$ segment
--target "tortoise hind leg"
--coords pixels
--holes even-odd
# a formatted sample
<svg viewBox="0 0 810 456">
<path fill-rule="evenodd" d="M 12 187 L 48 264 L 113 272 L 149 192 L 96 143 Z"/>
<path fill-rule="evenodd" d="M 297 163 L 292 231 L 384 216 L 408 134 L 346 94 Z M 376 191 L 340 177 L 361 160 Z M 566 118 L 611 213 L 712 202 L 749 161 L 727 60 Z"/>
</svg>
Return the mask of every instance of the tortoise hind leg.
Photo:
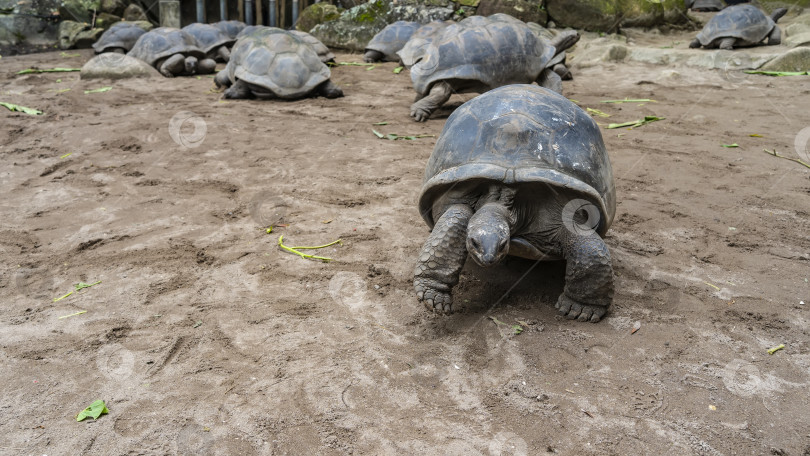
<svg viewBox="0 0 810 456">
<path fill-rule="evenodd" d="M 474 212 L 469 206 L 462 204 L 455 204 L 448 208 L 436 223 L 430 235 L 422 248 L 414 273 L 414 288 L 418 299 L 431 311 L 450 313 L 453 309 L 451 292 L 453 287 L 458 283 L 461 270 L 467 257 L 466 239 L 467 235 L 467 225 Z"/>
<path fill-rule="evenodd" d="M 734 45 L 736 41 L 736 38 L 731 37 L 727 37 L 722 39 L 719 44 L 719 49 L 724 50 L 733 50 Z"/>
<path fill-rule="evenodd" d="M 419 122 L 426 121 L 435 110 L 448 101 L 452 93 L 452 88 L 449 83 L 442 81 L 434 84 L 430 90 L 429 94 L 418 101 L 413 103 L 410 110 L 410 116 Z"/>
<path fill-rule="evenodd" d="M 318 87 L 317 92 L 320 95 L 330 99 L 335 98 L 343 97 L 344 95 L 342 89 L 333 82 L 331 80 L 327 80 Z"/>
<path fill-rule="evenodd" d="M 555 307 L 569 319 L 576 319 L 583 321 L 597 322 L 603 317 L 612 301 L 614 292 L 613 275 L 610 255 L 604 240 L 593 231 L 586 234 L 575 234 L 562 227 L 563 255 L 566 261 L 566 277 L 564 290 Z"/>
<path fill-rule="evenodd" d="M 777 45 L 781 44 L 781 31 L 779 27 L 778 26 L 774 26 L 774 27 L 770 34 L 768 37 L 767 45 Z"/>
</svg>

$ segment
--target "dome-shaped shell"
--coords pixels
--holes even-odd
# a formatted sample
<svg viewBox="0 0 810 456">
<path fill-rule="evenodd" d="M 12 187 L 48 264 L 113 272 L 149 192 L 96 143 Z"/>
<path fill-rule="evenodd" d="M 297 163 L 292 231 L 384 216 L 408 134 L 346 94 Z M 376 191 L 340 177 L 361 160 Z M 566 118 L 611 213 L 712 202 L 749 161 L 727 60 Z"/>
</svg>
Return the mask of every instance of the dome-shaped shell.
<svg viewBox="0 0 810 456">
<path fill-rule="evenodd" d="M 230 60 L 225 70 L 231 81 L 241 80 L 271 90 L 277 97 L 292 99 L 306 96 L 319 85 L 330 78 L 330 71 L 310 46 L 295 35 L 282 29 L 267 27 L 255 31 L 239 39 L 233 48 Z"/>
<path fill-rule="evenodd" d="M 696 37 L 703 46 L 707 46 L 716 40 L 728 37 L 733 37 L 752 43 L 757 43 L 765 39 L 771 32 L 776 23 L 755 6 L 746 3 L 727 7 L 712 17 Z"/>
<path fill-rule="evenodd" d="M 188 33 L 179 29 L 167 27 L 160 27 L 141 35 L 128 55 L 137 58 L 146 62 L 153 66 L 159 60 L 179 53 L 188 56 L 193 56 L 199 58 L 205 58 L 205 53 L 196 45 L 196 39 Z"/>
<path fill-rule="evenodd" d="M 237 39 L 232 38 L 213 25 L 200 23 L 193 23 L 181 29 L 190 34 L 196 39 L 198 47 L 206 53 L 210 52 L 221 46 L 231 46 Z"/>
<path fill-rule="evenodd" d="M 427 94 L 435 82 L 446 80 L 468 80 L 477 81 L 493 88 L 516 83 L 529 83 L 535 81 L 555 52 L 554 47 L 540 39 L 523 23 L 499 20 L 492 20 L 479 16 L 473 16 L 445 28 L 427 45 L 420 61 L 411 67 L 411 77 L 414 89 L 421 94 Z"/>
<path fill-rule="evenodd" d="M 370 50 L 377 51 L 383 54 L 385 61 L 398 61 L 397 52 L 403 48 L 417 29 L 422 25 L 418 22 L 398 21 L 388 25 L 373 37 L 366 46 L 366 51 Z"/>
<path fill-rule="evenodd" d="M 435 20 L 418 28 L 404 46 L 396 54 L 402 62 L 405 67 L 409 68 L 417 62 L 421 58 L 428 43 L 432 42 L 435 37 L 446 27 L 454 23 L 453 21 L 443 21 Z"/>
<path fill-rule="evenodd" d="M 102 35 L 97 42 L 92 45 L 96 53 L 102 53 L 114 48 L 120 48 L 128 51 L 132 49 L 138 38 L 146 32 L 144 29 L 133 23 L 121 21 L 114 24 L 107 30 Z"/>
<path fill-rule="evenodd" d="M 334 62 L 335 56 L 329 49 L 329 48 L 314 36 L 306 32 L 295 30 L 291 30 L 288 32 L 293 34 L 312 47 L 312 48 L 318 55 L 321 61 L 325 63 L 330 61 Z"/>
<path fill-rule="evenodd" d="M 616 199 L 611 164 L 598 126 L 587 113 L 560 94 L 536 85 L 519 84 L 506 86 L 486 92 L 462 105 L 448 119 L 428 162 L 419 203 L 420 212 L 430 227 L 434 224 L 432 206 L 437 197 L 461 182 L 473 179 L 491 180 L 528 189 L 537 189 L 535 185 L 520 184 L 544 184 L 574 192 L 599 207 L 601 216 L 597 232 L 603 236 L 614 219 Z"/>
<path fill-rule="evenodd" d="M 245 26 L 237 35 L 237 40 L 245 36 L 247 36 L 258 30 L 271 29 L 279 29 L 275 27 L 264 26 L 258 25 L 251 25 L 249 26 Z"/>
<path fill-rule="evenodd" d="M 216 27 L 222 32 L 235 40 L 237 36 L 247 25 L 243 22 L 235 20 L 230 20 L 228 21 L 220 21 L 216 23 L 212 24 Z"/>
</svg>

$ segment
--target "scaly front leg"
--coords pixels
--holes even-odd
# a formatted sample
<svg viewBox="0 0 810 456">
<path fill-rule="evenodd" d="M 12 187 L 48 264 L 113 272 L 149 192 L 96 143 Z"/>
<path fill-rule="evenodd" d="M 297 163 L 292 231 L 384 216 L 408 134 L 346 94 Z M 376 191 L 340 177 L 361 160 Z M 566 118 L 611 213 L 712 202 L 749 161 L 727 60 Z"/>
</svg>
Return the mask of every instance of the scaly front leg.
<svg viewBox="0 0 810 456">
<path fill-rule="evenodd" d="M 451 313 L 453 309 L 451 292 L 453 287 L 458 283 L 461 270 L 467 257 L 466 241 L 467 233 L 467 226 L 473 212 L 469 206 L 462 204 L 456 204 L 448 208 L 436 223 L 421 252 L 414 273 L 414 287 L 418 299 L 430 310 L 438 312 Z"/>
</svg>

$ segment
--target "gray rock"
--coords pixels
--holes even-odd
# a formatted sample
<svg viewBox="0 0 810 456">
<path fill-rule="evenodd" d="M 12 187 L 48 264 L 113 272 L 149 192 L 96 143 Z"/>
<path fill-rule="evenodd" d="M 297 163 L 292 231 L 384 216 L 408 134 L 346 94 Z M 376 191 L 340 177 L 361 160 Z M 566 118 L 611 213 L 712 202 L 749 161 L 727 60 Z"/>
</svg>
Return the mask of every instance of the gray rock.
<svg viewBox="0 0 810 456">
<path fill-rule="evenodd" d="M 769 71 L 782 71 L 789 72 L 810 71 L 810 48 L 806 47 L 798 47 L 787 52 L 771 60 L 761 67 L 762 70 Z"/>
<path fill-rule="evenodd" d="M 339 19 L 317 25 L 309 32 L 327 46 L 355 51 L 364 51 L 366 44 L 389 23 L 387 19 L 391 6 L 384 0 L 372 0 L 367 3 L 354 7 L 342 13 Z"/>
<path fill-rule="evenodd" d="M 89 24 L 67 20 L 62 20 L 59 25 L 59 47 L 62 49 L 69 49 L 74 47 L 79 33 L 89 28 Z"/>
<path fill-rule="evenodd" d="M 416 6 L 404 5 L 402 6 L 397 6 L 391 9 L 387 16 L 387 22 L 392 23 L 398 21 L 413 21 L 425 24 L 435 20 L 445 20 L 449 19 L 453 16 L 454 12 L 453 8 L 432 6 Z"/>
<path fill-rule="evenodd" d="M 780 26 L 787 37 L 788 36 L 792 36 L 797 35 L 803 33 L 810 32 L 810 25 L 806 24 L 798 23 L 794 23 L 783 27 Z"/>
<path fill-rule="evenodd" d="M 113 79 L 163 77 L 152 66 L 138 59 L 123 54 L 111 53 L 105 53 L 98 55 L 87 62 L 82 68 L 80 74 L 80 79 Z"/>
<path fill-rule="evenodd" d="M 295 25 L 296 30 L 309 33 L 316 25 L 338 19 L 344 10 L 343 8 L 339 8 L 326 2 L 315 3 L 305 8 L 301 13 Z"/>
<path fill-rule="evenodd" d="M 136 4 L 132 3 L 125 9 L 123 15 L 123 19 L 127 21 L 149 21 L 146 14 L 141 7 Z"/>
<path fill-rule="evenodd" d="M 94 12 L 100 10 L 101 2 L 100 0 L 62 0 L 59 7 L 59 12 L 61 19 L 66 20 L 90 23 L 94 15 Z"/>
<path fill-rule="evenodd" d="M 102 12 L 121 17 L 124 13 L 127 6 L 127 3 L 123 0 L 100 0 L 100 11 Z"/>
<path fill-rule="evenodd" d="M 547 23 L 548 15 L 541 2 L 525 0 L 480 0 L 475 14 L 483 16 L 488 16 L 498 13 L 504 13 L 512 16 L 525 22 L 532 22 L 544 25 Z"/>
<path fill-rule="evenodd" d="M 784 39 L 784 44 L 790 47 L 806 46 L 810 45 L 810 31 L 798 34 L 792 35 Z"/>
</svg>

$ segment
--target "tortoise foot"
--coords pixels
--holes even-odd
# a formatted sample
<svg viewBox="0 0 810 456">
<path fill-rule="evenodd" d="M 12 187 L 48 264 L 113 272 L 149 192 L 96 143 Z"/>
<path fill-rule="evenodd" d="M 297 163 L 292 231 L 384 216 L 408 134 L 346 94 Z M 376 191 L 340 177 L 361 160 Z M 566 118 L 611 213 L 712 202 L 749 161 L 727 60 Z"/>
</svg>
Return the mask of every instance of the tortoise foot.
<svg viewBox="0 0 810 456">
<path fill-rule="evenodd" d="M 453 312 L 452 297 L 449 292 L 438 289 L 438 287 L 447 288 L 444 284 L 440 284 L 435 281 L 428 279 L 418 277 L 414 279 L 414 287 L 418 300 L 422 302 L 428 310 L 435 312 L 448 314 Z"/>
<path fill-rule="evenodd" d="M 559 298 L 555 306 L 559 311 L 563 315 L 568 319 L 576 319 L 579 321 L 588 321 L 594 323 L 600 321 L 602 317 L 606 314 L 607 306 L 585 304 L 574 300 L 562 294 Z"/>
</svg>

